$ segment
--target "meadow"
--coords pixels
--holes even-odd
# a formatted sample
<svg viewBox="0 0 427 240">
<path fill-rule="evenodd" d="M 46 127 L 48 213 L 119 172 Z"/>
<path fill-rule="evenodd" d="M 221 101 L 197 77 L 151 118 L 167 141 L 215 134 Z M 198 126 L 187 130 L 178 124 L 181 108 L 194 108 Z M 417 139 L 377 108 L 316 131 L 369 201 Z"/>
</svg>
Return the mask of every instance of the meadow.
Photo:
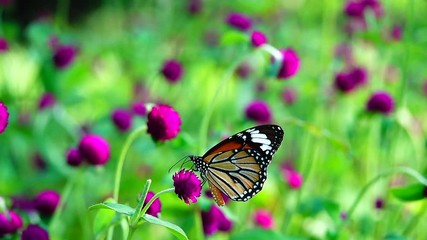
<svg viewBox="0 0 427 240">
<path fill-rule="evenodd" d="M 272 239 L 427 239 L 427 161 L 427 72 L 425 66 L 427 59 L 427 2 L 420 0 L 385 1 L 377 0 L 218 1 L 198 0 L 97 1 L 97 6 L 77 16 L 78 8 L 73 1 L 59 0 L 53 9 L 35 12 L 26 23 L 15 14 L 19 0 L 1 0 L 0 5 L 0 239 L 110 239 Z M 201 174 L 188 156 L 203 156 L 210 148 L 233 135 L 232 140 L 241 141 L 236 133 L 265 124 L 279 125 L 284 131 L 283 140 L 266 171 L 268 176 L 261 191 L 247 201 L 234 201 L 223 195 L 226 206 L 218 207 L 209 188 L 210 180 Z M 256 150 L 263 156 L 279 133 L 275 133 Z M 255 146 L 253 137 L 243 146 Z"/>
</svg>

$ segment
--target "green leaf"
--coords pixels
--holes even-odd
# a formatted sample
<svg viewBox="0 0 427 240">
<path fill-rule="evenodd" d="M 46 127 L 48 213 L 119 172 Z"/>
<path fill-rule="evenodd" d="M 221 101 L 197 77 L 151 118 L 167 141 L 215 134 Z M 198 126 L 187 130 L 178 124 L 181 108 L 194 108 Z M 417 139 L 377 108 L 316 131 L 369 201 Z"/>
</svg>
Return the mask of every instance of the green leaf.
<svg viewBox="0 0 427 240">
<path fill-rule="evenodd" d="M 424 193 L 426 186 L 420 183 L 416 183 L 418 184 L 415 184 L 403 187 L 393 188 L 390 190 L 392 194 L 393 195 L 397 198 L 402 201 L 413 201 L 420 200 L 424 198 L 425 198 Z"/>
<path fill-rule="evenodd" d="M 113 219 L 116 214 L 115 212 L 105 209 L 100 209 L 96 214 L 94 219 L 93 230 L 96 236 L 99 236 L 103 234 L 108 228 L 113 220 Z"/>
<path fill-rule="evenodd" d="M 154 224 L 160 225 L 165 227 L 175 235 L 178 239 L 183 240 L 188 240 L 188 238 L 184 231 L 178 226 L 169 222 L 168 222 L 152 216 L 148 214 L 146 214 L 141 218 L 148 222 Z"/>
<path fill-rule="evenodd" d="M 136 210 L 126 205 L 116 203 L 106 202 L 108 203 L 103 203 L 92 205 L 93 206 L 89 207 L 89 210 L 104 209 L 109 209 L 121 214 L 127 215 L 128 216 L 132 216 L 132 215 L 134 212 Z"/>
<path fill-rule="evenodd" d="M 227 31 L 222 37 L 220 43 L 221 41 L 221 45 L 232 45 L 236 44 L 237 45 L 244 44 L 248 44 L 249 40 L 249 39 L 248 35 L 242 32 L 236 31 Z"/>
<path fill-rule="evenodd" d="M 231 236 L 230 239 L 233 240 L 239 240 L 254 239 L 258 239 L 279 240 L 298 240 L 303 238 L 286 236 L 274 231 L 262 229 L 252 229 L 250 230 L 244 231 L 236 235 Z"/>
</svg>

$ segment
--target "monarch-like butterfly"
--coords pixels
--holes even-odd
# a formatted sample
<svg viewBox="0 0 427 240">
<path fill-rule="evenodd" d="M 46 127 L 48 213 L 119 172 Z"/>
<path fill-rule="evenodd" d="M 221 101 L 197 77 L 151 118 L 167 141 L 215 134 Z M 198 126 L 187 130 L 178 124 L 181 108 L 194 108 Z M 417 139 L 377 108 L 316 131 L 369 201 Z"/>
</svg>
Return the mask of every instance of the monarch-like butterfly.
<svg viewBox="0 0 427 240">
<path fill-rule="evenodd" d="M 282 141 L 284 132 L 280 126 L 274 125 L 262 125 L 247 129 L 232 136 L 224 140 L 213 147 L 201 157 L 197 156 L 190 156 L 190 160 L 194 163 L 197 171 L 199 171 L 203 180 L 208 182 L 211 191 L 215 201 L 219 206 L 223 206 L 225 203 L 221 193 L 222 192 L 234 201 L 247 201 L 259 192 L 262 188 L 267 176 L 267 167 L 271 161 L 272 157 L 280 146 Z"/>
</svg>

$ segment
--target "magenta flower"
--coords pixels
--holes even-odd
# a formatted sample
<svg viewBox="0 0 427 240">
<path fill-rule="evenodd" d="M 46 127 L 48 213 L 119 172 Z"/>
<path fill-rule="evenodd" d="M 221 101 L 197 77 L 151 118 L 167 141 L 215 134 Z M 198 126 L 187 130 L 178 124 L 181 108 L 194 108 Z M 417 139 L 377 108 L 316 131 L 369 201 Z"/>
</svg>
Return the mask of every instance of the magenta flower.
<svg viewBox="0 0 427 240">
<path fill-rule="evenodd" d="M 400 41 L 402 38 L 402 26 L 396 24 L 395 26 L 394 24 L 391 30 L 390 35 L 392 39 L 392 40 L 396 41 Z"/>
<path fill-rule="evenodd" d="M 39 109 L 41 110 L 46 109 L 51 107 L 55 104 L 56 100 L 54 95 L 52 93 L 46 92 L 40 98 L 38 104 Z"/>
<path fill-rule="evenodd" d="M 8 215 L 5 214 L 7 213 L 0 213 L 0 238 L 7 234 L 13 234 L 21 228 L 23 224 L 23 222 L 20 216 L 16 213 L 12 211 L 8 211 Z"/>
<path fill-rule="evenodd" d="M 13 196 L 12 198 L 11 196 L 12 204 L 11 209 L 18 209 L 27 212 L 34 212 L 35 210 L 35 205 L 33 199 L 25 196 Z"/>
<path fill-rule="evenodd" d="M 48 240 L 50 239 L 47 230 L 37 225 L 33 224 L 29 224 L 26 229 L 22 232 L 21 239 L 22 240 Z"/>
<path fill-rule="evenodd" d="M 377 198 L 375 201 L 374 205 L 376 209 L 380 210 L 383 209 L 385 204 L 384 203 L 384 199 L 382 198 Z"/>
<path fill-rule="evenodd" d="M 119 131 L 124 132 L 128 131 L 132 126 L 132 116 L 130 112 L 124 109 L 115 109 L 111 115 L 111 118 L 114 124 Z"/>
<path fill-rule="evenodd" d="M 286 49 L 282 49 L 281 51 L 283 58 L 281 67 L 277 76 L 277 78 L 282 79 L 287 79 L 293 76 L 299 71 L 300 65 L 300 60 L 298 56 L 294 50 L 290 48 Z"/>
<path fill-rule="evenodd" d="M 2 37 L 0 37 L 0 53 L 2 53 L 8 51 L 9 47 L 9 45 L 6 39 Z"/>
<path fill-rule="evenodd" d="M 155 105 L 151 110 L 148 115 L 147 126 L 147 132 L 151 135 L 154 140 L 159 141 L 164 141 L 172 139 L 176 137 L 180 131 L 181 124 L 181 120 L 179 114 L 171 107 L 167 105 Z"/>
<path fill-rule="evenodd" d="M 367 70 L 362 67 L 359 66 L 355 67 L 348 72 L 350 78 L 354 81 L 357 86 L 360 86 L 366 84 L 368 79 L 368 75 Z"/>
<path fill-rule="evenodd" d="M 363 17 L 364 15 L 364 11 L 365 5 L 360 1 L 350 1 L 349 3 L 348 1 L 344 8 L 344 11 L 348 16 L 353 17 Z"/>
<path fill-rule="evenodd" d="M 219 231 L 221 231 L 228 232 L 232 230 L 233 224 L 216 205 L 212 205 L 209 211 L 202 211 L 201 213 L 202 217 L 203 227 L 205 235 L 209 236 Z"/>
<path fill-rule="evenodd" d="M 181 78 L 183 73 L 182 65 L 176 60 L 170 59 L 172 60 L 167 60 L 163 65 L 161 72 L 164 76 L 170 83 L 174 83 L 178 82 Z"/>
<path fill-rule="evenodd" d="M 340 213 L 340 217 L 342 220 L 346 220 L 347 218 L 347 213 L 346 212 L 342 212 Z"/>
<path fill-rule="evenodd" d="M 252 26 L 252 22 L 250 18 L 242 14 L 238 13 L 230 13 L 227 17 L 226 21 L 230 26 L 242 31 L 246 31 L 250 29 Z"/>
<path fill-rule="evenodd" d="M 262 32 L 258 31 L 253 31 L 251 35 L 251 42 L 252 46 L 257 47 L 262 46 L 260 45 L 266 44 L 268 40 L 266 36 Z"/>
<path fill-rule="evenodd" d="M 381 2 L 378 0 L 362 0 L 363 6 L 364 4 L 364 9 L 365 11 L 369 9 L 372 11 L 373 11 L 374 15 L 378 18 L 382 16 L 384 12 Z"/>
<path fill-rule="evenodd" d="M 245 113 L 247 118 L 261 124 L 271 122 L 272 116 L 270 109 L 267 103 L 261 100 L 256 100 L 252 102 L 246 107 Z"/>
<path fill-rule="evenodd" d="M 137 101 L 132 103 L 131 107 L 133 114 L 140 116 L 145 116 L 147 111 L 146 107 L 144 103 L 145 102 L 139 101 Z"/>
<path fill-rule="evenodd" d="M 197 202 L 197 198 L 201 196 L 201 182 L 200 180 L 194 172 L 185 170 L 180 170 L 180 171 L 174 174 L 172 178 L 174 182 L 175 192 L 179 198 L 183 200 L 186 204 L 190 204 L 190 202 L 195 203 Z"/>
<path fill-rule="evenodd" d="M 77 49 L 75 46 L 71 45 L 59 45 L 56 49 L 55 47 L 54 53 L 52 58 L 55 66 L 59 69 L 64 69 L 70 65 L 71 65 L 74 60 L 77 53 Z"/>
<path fill-rule="evenodd" d="M 383 91 L 379 91 L 372 94 L 367 103 L 366 106 L 367 111 L 371 112 L 375 112 L 385 114 L 387 115 L 392 113 L 394 109 L 394 101 L 390 94 L 386 92 Z"/>
<path fill-rule="evenodd" d="M 4 132 L 8 125 L 9 115 L 7 107 L 5 106 L 3 102 L 0 102 L 0 134 Z"/>
<path fill-rule="evenodd" d="M 78 144 L 78 149 L 81 155 L 89 164 L 94 165 L 102 165 L 106 164 L 109 159 L 110 155 L 110 147 L 108 143 L 105 139 L 100 136 L 92 134 L 88 134 L 83 137 L 80 141 L 79 146 Z"/>
<path fill-rule="evenodd" d="M 282 98 L 283 100 L 286 104 L 291 105 L 296 101 L 297 93 L 295 89 L 291 88 L 287 87 L 289 88 L 285 88 L 282 93 Z"/>
<path fill-rule="evenodd" d="M 236 72 L 239 77 L 243 79 L 248 77 L 251 74 L 252 70 L 251 65 L 248 63 L 243 63 L 241 64 L 237 67 Z"/>
<path fill-rule="evenodd" d="M 296 171 L 291 162 L 285 162 L 281 167 L 283 175 L 288 184 L 288 186 L 292 188 L 293 189 L 299 189 L 301 186 L 303 182 L 303 177 Z"/>
<path fill-rule="evenodd" d="M 34 203 L 37 210 L 41 215 L 50 216 L 54 213 L 59 204 L 60 200 L 61 199 L 60 194 L 55 191 L 51 190 L 47 190 L 40 192 L 35 198 Z"/>
<path fill-rule="evenodd" d="M 74 148 L 70 148 L 67 153 L 66 159 L 68 164 L 69 165 L 75 167 L 76 167 L 82 164 L 83 162 L 83 158 L 80 153 L 78 149 Z"/>
<path fill-rule="evenodd" d="M 356 88 L 357 85 L 355 81 L 353 81 L 353 80 L 348 73 L 344 72 L 340 72 L 335 75 L 335 80 L 334 84 L 335 88 L 341 92 L 346 93 L 348 93 L 352 91 Z"/>
<path fill-rule="evenodd" d="M 159 215 L 161 211 L 161 203 L 158 197 L 150 206 L 147 211 L 146 214 L 147 214 L 151 215 L 155 217 L 159 217 Z M 146 198 L 144 201 L 144 206 L 155 196 L 154 192 L 149 191 L 147 194 Z"/>
<path fill-rule="evenodd" d="M 260 209 L 262 210 L 257 210 L 254 214 L 253 220 L 254 220 L 255 225 L 265 229 L 270 229 L 274 228 L 275 224 L 274 220 L 270 212 L 266 210 L 264 210 Z"/>
<path fill-rule="evenodd" d="M 202 8 L 202 0 L 189 0 L 189 2 L 187 6 L 188 12 L 193 15 L 194 15 L 200 12 Z"/>
</svg>

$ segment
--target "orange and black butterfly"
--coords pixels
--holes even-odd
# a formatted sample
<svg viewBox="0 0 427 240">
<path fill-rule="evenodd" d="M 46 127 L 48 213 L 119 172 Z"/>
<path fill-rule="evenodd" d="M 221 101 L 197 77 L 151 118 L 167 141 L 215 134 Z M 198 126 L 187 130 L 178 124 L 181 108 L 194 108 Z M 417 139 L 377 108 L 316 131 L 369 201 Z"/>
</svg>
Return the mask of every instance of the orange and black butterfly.
<svg viewBox="0 0 427 240">
<path fill-rule="evenodd" d="M 221 192 L 228 196 L 231 200 L 238 201 L 247 201 L 259 192 L 262 188 L 267 176 L 267 168 L 272 159 L 272 157 L 281 145 L 284 133 L 281 127 L 276 125 L 262 125 L 247 129 L 232 136 L 224 140 L 213 147 L 201 157 L 197 156 L 190 156 L 190 160 L 194 163 L 197 171 L 199 171 L 203 180 L 208 182 L 211 191 L 217 204 L 222 207 L 225 203 Z"/>
</svg>

